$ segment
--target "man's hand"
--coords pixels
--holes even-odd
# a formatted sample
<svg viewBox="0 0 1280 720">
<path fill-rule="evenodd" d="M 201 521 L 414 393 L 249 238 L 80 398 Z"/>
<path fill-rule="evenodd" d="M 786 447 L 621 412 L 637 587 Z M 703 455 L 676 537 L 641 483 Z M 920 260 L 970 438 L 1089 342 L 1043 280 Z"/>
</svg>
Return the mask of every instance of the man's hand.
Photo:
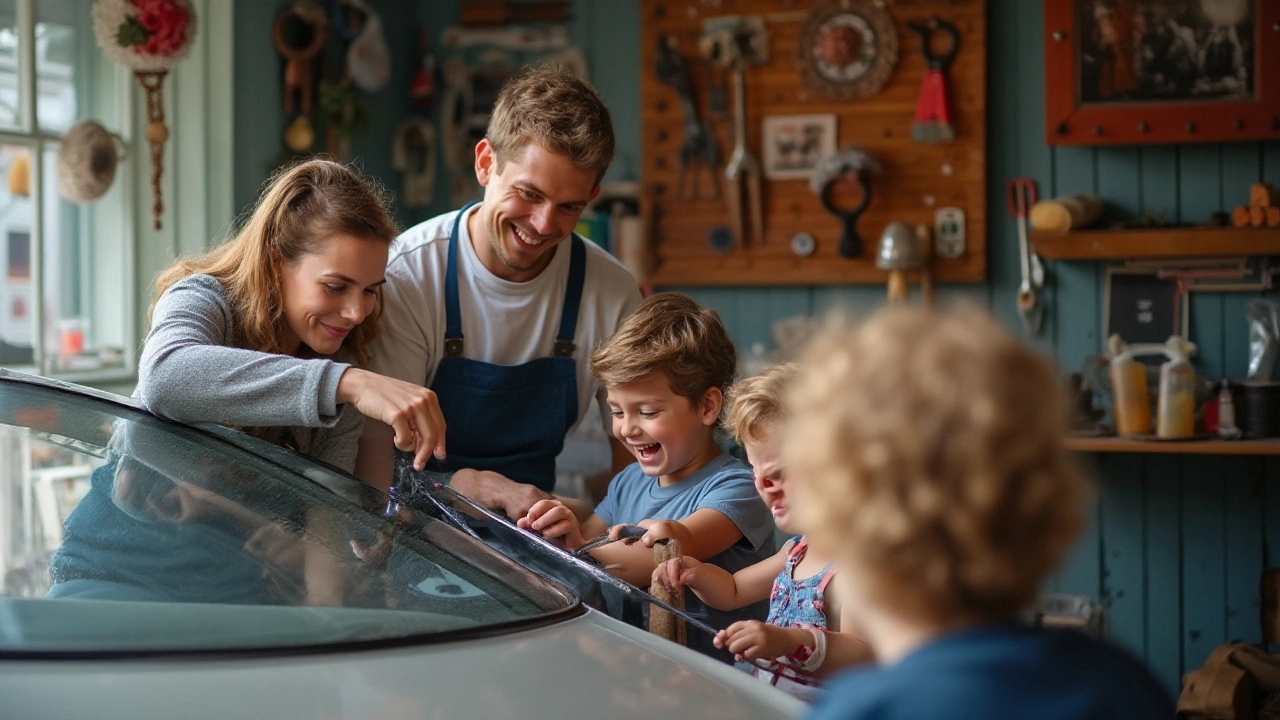
<svg viewBox="0 0 1280 720">
<path fill-rule="evenodd" d="M 583 540 L 578 520 L 573 511 L 560 500 L 554 498 L 539 501 L 532 506 L 526 516 L 517 520 L 518 527 L 540 533 L 544 538 L 551 539 L 559 538 L 567 550 L 573 550 L 583 545 Z"/>
<path fill-rule="evenodd" d="M 504 513 L 510 519 L 517 522 L 528 515 L 530 509 L 541 500 L 551 499 L 551 495 L 531 485 L 517 483 L 496 472 L 469 469 L 455 471 L 450 482 L 451 487 L 482 506 Z"/>
</svg>

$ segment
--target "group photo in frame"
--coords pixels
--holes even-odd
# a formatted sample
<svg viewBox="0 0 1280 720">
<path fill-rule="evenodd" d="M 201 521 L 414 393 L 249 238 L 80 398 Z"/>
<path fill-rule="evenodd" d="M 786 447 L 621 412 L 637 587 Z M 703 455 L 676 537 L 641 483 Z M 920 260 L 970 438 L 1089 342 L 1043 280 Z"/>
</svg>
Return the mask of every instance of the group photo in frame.
<svg viewBox="0 0 1280 720">
<path fill-rule="evenodd" d="M 1046 0 L 1046 135 L 1050 145 L 1083 145 L 1280 139 L 1280 81 L 1273 69 L 1280 66 L 1280 34 L 1272 30 L 1280 20 L 1280 3 L 1269 0 Z"/>
</svg>

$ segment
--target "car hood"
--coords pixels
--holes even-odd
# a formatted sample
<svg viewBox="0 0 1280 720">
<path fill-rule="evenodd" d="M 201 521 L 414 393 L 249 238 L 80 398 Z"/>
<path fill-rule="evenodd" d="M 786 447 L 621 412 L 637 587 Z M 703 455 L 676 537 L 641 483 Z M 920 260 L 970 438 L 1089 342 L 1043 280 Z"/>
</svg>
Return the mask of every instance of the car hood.
<svg viewBox="0 0 1280 720">
<path fill-rule="evenodd" d="M 329 718 L 481 718 L 499 720 L 519 718 L 606 719 L 677 717 L 736 720 L 789 718 L 801 715 L 804 704 L 742 672 L 592 611 L 566 621 L 496 637 L 416 647 L 257 658 L 248 653 L 237 656 L 133 660 L 0 660 L 0 697 L 5 697 L 6 716 L 18 718 L 96 717 L 100 720 L 166 718 Z"/>
</svg>

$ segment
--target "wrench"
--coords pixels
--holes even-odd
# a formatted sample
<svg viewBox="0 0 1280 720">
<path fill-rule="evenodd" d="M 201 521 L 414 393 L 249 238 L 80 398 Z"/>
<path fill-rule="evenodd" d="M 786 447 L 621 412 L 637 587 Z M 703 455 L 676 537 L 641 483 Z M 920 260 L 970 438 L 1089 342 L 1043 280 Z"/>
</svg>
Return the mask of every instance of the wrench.
<svg viewBox="0 0 1280 720">
<path fill-rule="evenodd" d="M 744 211 L 742 205 L 745 180 L 751 215 L 751 230 L 758 243 L 764 241 L 761 169 L 757 160 L 746 147 L 745 70 L 746 61 L 740 56 L 733 62 L 733 74 L 735 97 L 734 138 L 735 144 L 725 169 L 725 177 L 730 186 L 728 194 L 729 210 L 735 236 L 741 246 L 747 245 Z"/>
</svg>

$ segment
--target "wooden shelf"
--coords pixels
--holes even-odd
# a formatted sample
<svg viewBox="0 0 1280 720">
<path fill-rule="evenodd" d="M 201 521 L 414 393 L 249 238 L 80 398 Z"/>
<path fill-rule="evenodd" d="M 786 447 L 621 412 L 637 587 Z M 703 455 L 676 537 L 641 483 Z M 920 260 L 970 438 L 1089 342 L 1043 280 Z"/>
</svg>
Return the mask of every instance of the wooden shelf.
<svg viewBox="0 0 1280 720">
<path fill-rule="evenodd" d="M 1065 442 L 1068 450 L 1079 452 L 1108 452 L 1174 454 L 1242 455 L 1280 455 L 1280 439 L 1233 440 L 1155 441 L 1136 440 L 1116 437 L 1072 437 Z"/>
<path fill-rule="evenodd" d="M 1030 232 L 1036 251 L 1042 258 L 1056 260 L 1111 260 L 1149 258 L 1224 257 L 1280 255 L 1280 228 L 1179 227 L 1169 228 L 1118 230 L 1086 230 L 1061 233 Z"/>
</svg>

